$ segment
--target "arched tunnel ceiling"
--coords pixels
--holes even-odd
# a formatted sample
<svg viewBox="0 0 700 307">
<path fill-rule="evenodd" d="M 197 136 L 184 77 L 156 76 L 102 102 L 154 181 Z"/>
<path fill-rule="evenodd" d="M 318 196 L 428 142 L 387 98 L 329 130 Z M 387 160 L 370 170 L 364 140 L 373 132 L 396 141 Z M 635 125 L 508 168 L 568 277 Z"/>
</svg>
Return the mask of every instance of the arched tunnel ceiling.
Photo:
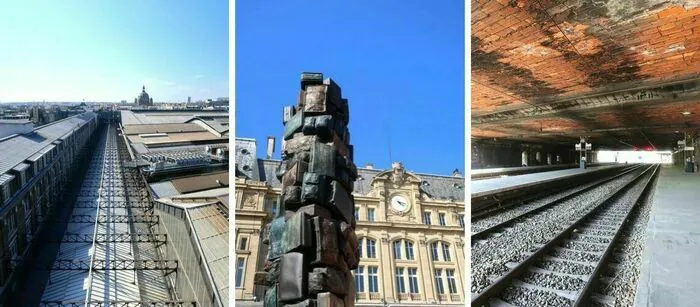
<svg viewBox="0 0 700 307">
<path fill-rule="evenodd" d="M 700 19 L 700 1 L 620 0 L 575 0 L 571 1 L 537 0 L 506 0 L 472 1 L 471 101 L 472 121 L 472 138 L 502 138 L 545 143 L 575 143 L 580 136 L 588 136 L 593 143 L 615 148 L 651 145 L 668 150 L 682 132 L 696 132 L 700 126 Z"/>
</svg>

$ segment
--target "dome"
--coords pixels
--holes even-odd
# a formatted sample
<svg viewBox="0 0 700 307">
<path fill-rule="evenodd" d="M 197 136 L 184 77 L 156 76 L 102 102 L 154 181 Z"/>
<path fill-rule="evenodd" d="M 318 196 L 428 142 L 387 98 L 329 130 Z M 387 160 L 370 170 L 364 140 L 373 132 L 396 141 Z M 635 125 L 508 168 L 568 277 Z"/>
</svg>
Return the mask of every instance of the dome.
<svg viewBox="0 0 700 307">
<path fill-rule="evenodd" d="M 146 105 L 150 104 L 150 100 L 151 100 L 149 96 L 146 92 L 145 89 L 145 84 L 142 89 L 142 91 L 137 98 L 137 104 L 140 105 Z"/>
</svg>

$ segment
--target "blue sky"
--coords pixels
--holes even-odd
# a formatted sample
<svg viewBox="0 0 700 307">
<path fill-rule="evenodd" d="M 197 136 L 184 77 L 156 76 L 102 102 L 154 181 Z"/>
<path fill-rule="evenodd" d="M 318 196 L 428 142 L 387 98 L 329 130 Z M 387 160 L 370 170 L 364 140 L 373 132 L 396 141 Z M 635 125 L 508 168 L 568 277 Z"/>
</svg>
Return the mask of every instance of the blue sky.
<svg viewBox="0 0 700 307">
<path fill-rule="evenodd" d="M 236 6 L 236 136 L 257 139 L 259 157 L 264 155 L 265 139 L 269 134 L 278 138 L 275 158 L 279 158 L 283 106 L 294 104 L 298 94 L 300 73 L 304 71 L 323 72 L 325 77 L 331 77 L 341 86 L 344 98 L 349 98 L 351 143 L 355 146 L 355 162 L 359 167 L 370 161 L 377 168 L 389 168 L 392 161 L 402 161 L 407 169 L 415 172 L 449 175 L 456 167 L 464 172 L 464 1 L 270 1 L 238 0 Z"/>
<path fill-rule="evenodd" d="M 167 1 L 141 0 L 110 1 L 74 0 L 68 1 L 0 1 L 0 102 L 17 101 L 108 101 L 133 100 L 139 93 L 143 84 L 156 102 L 167 101 L 183 101 L 190 95 L 194 100 L 228 96 L 228 28 L 228 1 Z"/>
</svg>

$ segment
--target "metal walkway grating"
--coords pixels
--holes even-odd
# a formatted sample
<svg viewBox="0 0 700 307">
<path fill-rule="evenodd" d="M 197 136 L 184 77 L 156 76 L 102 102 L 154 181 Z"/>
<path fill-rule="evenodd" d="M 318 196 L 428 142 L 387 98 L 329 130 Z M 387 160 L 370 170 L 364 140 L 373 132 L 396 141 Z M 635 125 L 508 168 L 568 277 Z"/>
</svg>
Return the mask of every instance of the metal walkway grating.
<svg viewBox="0 0 700 307">
<path fill-rule="evenodd" d="M 75 203 L 63 205 L 72 208 L 67 220 L 46 219 L 42 222 L 49 224 L 66 224 L 62 238 L 44 239 L 41 245 L 54 245 L 45 251 L 57 250 L 55 260 L 49 263 L 37 263 L 31 268 L 35 271 L 49 271 L 40 301 L 40 306 L 193 306 L 192 302 L 177 301 L 177 295 L 171 285 L 170 277 L 177 278 L 178 264 L 176 260 L 163 259 L 158 248 L 167 242 L 167 236 L 157 232 L 158 216 L 154 214 L 147 190 L 137 170 L 123 166 L 130 158 L 114 127 L 110 125 L 104 131 L 92 156 L 86 173 Z"/>
</svg>

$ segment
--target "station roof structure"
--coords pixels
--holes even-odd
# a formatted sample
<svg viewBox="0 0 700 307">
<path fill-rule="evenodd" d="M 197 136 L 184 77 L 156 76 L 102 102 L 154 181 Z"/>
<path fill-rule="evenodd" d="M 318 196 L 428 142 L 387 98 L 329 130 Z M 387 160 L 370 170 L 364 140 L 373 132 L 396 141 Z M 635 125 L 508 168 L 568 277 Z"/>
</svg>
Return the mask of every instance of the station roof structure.
<svg viewBox="0 0 700 307">
<path fill-rule="evenodd" d="M 646 146 L 669 149 L 682 133 L 697 131 L 700 124 L 700 6 L 697 1 L 566 1 L 538 0 L 472 1 L 471 61 L 472 65 L 471 98 L 472 138 L 497 138 L 555 144 L 572 144 L 583 136 L 595 143 L 617 149 Z"/>
</svg>

